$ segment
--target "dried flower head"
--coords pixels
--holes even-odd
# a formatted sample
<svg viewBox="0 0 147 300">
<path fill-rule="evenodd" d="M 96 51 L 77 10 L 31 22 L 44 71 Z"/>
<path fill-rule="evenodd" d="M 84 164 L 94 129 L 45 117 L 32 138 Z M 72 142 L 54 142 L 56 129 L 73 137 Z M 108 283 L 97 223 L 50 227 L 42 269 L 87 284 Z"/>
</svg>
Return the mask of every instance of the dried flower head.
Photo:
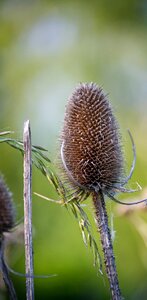
<svg viewBox="0 0 147 300">
<path fill-rule="evenodd" d="M 14 224 L 14 209 L 12 201 L 12 195 L 5 183 L 3 178 L 4 177 L 0 176 L 0 237 L 3 233 L 4 232 L 8 232 L 9 230 L 13 228 Z"/>
<path fill-rule="evenodd" d="M 129 135 L 131 140 L 134 157 L 129 175 L 125 179 L 124 174 L 124 164 L 118 125 L 107 97 L 104 93 L 102 89 L 93 83 L 85 83 L 78 86 L 69 99 L 66 110 L 63 128 L 61 136 L 61 156 L 62 166 L 69 181 L 76 189 L 76 193 L 72 194 L 75 196 L 69 198 L 67 202 L 73 200 L 80 201 L 86 199 L 87 195 L 91 194 L 95 210 L 95 218 L 98 229 L 100 233 L 105 262 L 107 276 L 109 281 L 111 291 L 112 299 L 122 299 L 116 268 L 112 242 L 109 228 L 104 196 L 105 194 L 118 203 L 130 205 L 146 202 L 146 199 L 133 202 L 122 202 L 114 197 L 115 191 L 132 192 L 135 190 L 129 190 L 124 187 L 132 176 L 136 160 L 136 154 L 134 142 L 130 132 Z"/>
<path fill-rule="evenodd" d="M 91 191 L 97 191 L 101 190 L 104 192 L 109 191 L 112 193 L 114 189 L 118 186 L 122 178 L 123 173 L 123 160 L 118 125 L 107 97 L 104 93 L 102 89 L 93 83 L 84 83 L 86 84 L 81 84 L 75 89 L 68 102 L 65 114 L 64 124 L 61 137 L 61 157 L 64 168 L 72 184 L 80 187 L 83 189 Z"/>
</svg>

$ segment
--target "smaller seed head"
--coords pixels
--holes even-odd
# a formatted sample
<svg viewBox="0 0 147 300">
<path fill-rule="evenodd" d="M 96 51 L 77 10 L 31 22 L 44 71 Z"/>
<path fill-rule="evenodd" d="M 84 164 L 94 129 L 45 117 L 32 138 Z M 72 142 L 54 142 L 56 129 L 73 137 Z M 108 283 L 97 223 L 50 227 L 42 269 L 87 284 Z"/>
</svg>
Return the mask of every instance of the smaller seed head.
<svg viewBox="0 0 147 300">
<path fill-rule="evenodd" d="M 14 224 L 14 208 L 12 200 L 12 194 L 9 190 L 2 176 L 0 176 L 0 237 L 4 232 L 8 232 L 9 230 L 13 228 Z"/>
</svg>

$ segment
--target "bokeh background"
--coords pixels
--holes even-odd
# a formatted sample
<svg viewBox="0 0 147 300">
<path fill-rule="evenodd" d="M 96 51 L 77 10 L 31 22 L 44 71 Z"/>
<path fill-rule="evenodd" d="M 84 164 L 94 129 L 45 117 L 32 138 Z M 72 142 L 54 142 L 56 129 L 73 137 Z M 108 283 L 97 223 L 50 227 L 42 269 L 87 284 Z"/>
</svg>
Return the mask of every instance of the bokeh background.
<svg viewBox="0 0 147 300">
<path fill-rule="evenodd" d="M 147 183 L 147 60 L 147 4 L 145 0 L 116 1 L 100 0 L 49 1 L 41 0 L 28 1 L 0 0 L 0 131 L 7 130 L 15 130 L 15 137 L 22 139 L 23 124 L 26 119 L 30 119 L 33 143 L 47 148 L 51 159 L 55 162 L 58 152 L 58 140 L 63 120 L 66 102 L 74 87 L 80 82 L 97 82 L 108 93 L 120 124 L 126 157 L 126 167 L 128 171 L 132 158 L 131 144 L 128 137 L 127 128 L 131 129 L 137 149 L 137 165 L 129 186 L 134 187 L 137 180 L 143 188 L 144 192 L 131 195 L 120 195 L 119 199 L 140 199 L 144 196 Z M 73 216 L 64 208 L 33 196 L 33 218 L 35 274 L 42 274 L 55 273 L 59 276 L 48 279 L 35 279 L 35 299 L 110 299 L 106 277 L 101 276 L 93 266 L 93 258 L 91 252 L 84 246 L 78 225 Z M 122 292 L 124 297 L 131 300 L 146 299 L 147 291 L 147 222 L 146 211 L 137 209 L 133 212 L 125 214 L 122 208 L 108 200 L 107 208 L 111 219 L 113 215 L 113 225 L 115 232 L 114 248 Z M 12 192 L 16 207 L 18 221 L 23 215 L 23 189 L 22 158 L 20 154 L 6 145 L 0 144 L 0 170 L 4 175 Z M 7 251 L 7 259 L 11 267 L 19 272 L 24 272 L 24 252 L 21 229 L 9 243 Z M 57 196 L 45 179 L 37 170 L 33 169 L 33 191 L 58 199 Z M 12 275 L 13 280 L 19 299 L 25 299 L 25 279 Z M 92 216 L 92 205 L 90 199 L 86 201 L 88 214 Z M 6 299 L 4 288 L 1 282 L 0 299 Z M 96 238 L 100 247 L 99 237 Z M 97 232 L 93 229 L 96 236 Z"/>
</svg>

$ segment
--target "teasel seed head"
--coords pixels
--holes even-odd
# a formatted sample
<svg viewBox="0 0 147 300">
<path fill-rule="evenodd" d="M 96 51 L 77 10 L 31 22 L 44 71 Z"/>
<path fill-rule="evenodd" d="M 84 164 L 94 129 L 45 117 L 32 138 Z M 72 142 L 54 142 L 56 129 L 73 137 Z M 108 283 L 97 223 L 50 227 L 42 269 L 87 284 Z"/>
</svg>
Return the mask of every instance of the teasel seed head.
<svg viewBox="0 0 147 300">
<path fill-rule="evenodd" d="M 14 208 L 12 200 L 12 195 L 4 181 L 3 177 L 1 175 L 0 177 L 0 236 L 5 232 L 7 232 L 13 228 L 14 224 Z"/>
<path fill-rule="evenodd" d="M 66 109 L 62 133 L 61 134 L 61 156 L 62 164 L 68 178 L 72 185 L 77 186 L 88 191 L 100 191 L 114 193 L 115 188 L 118 186 L 124 173 L 123 157 L 121 147 L 121 141 L 119 132 L 119 128 L 109 101 L 102 88 L 93 83 L 80 83 L 72 94 L 68 101 Z"/>
</svg>

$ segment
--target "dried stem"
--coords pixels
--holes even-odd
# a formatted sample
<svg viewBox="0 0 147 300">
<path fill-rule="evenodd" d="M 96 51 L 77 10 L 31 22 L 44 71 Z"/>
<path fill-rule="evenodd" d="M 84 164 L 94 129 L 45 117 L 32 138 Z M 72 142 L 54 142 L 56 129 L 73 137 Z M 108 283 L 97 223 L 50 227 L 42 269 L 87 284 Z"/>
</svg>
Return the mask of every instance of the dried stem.
<svg viewBox="0 0 147 300">
<path fill-rule="evenodd" d="M 33 268 L 33 253 L 32 232 L 32 186 L 31 188 L 32 182 L 32 169 L 31 148 L 31 137 L 30 124 L 27 120 L 24 124 L 24 133 L 23 137 L 24 147 L 24 227 L 25 249 L 25 258 L 26 276 L 27 274 L 26 283 L 26 299 L 29 300 L 33 300 L 34 298 L 34 282 L 33 273 L 34 275 Z"/>
<path fill-rule="evenodd" d="M 100 233 L 102 246 L 104 255 L 106 271 L 109 282 L 112 298 L 114 300 L 120 300 L 122 299 L 120 290 L 119 286 L 118 277 L 116 269 L 115 260 L 112 243 L 110 231 L 108 224 L 108 219 L 106 210 L 104 197 L 102 192 L 96 193 L 97 192 L 93 193 L 93 201 L 95 209 L 96 218 L 96 222 L 98 229 Z"/>
<path fill-rule="evenodd" d="M 15 290 L 13 284 L 9 275 L 9 271 L 6 264 L 5 265 L 4 254 L 4 239 L 2 236 L 0 239 L 0 268 L 2 272 L 3 279 L 5 283 L 8 293 L 9 297 L 10 300 L 17 300 L 17 298 Z"/>
</svg>

